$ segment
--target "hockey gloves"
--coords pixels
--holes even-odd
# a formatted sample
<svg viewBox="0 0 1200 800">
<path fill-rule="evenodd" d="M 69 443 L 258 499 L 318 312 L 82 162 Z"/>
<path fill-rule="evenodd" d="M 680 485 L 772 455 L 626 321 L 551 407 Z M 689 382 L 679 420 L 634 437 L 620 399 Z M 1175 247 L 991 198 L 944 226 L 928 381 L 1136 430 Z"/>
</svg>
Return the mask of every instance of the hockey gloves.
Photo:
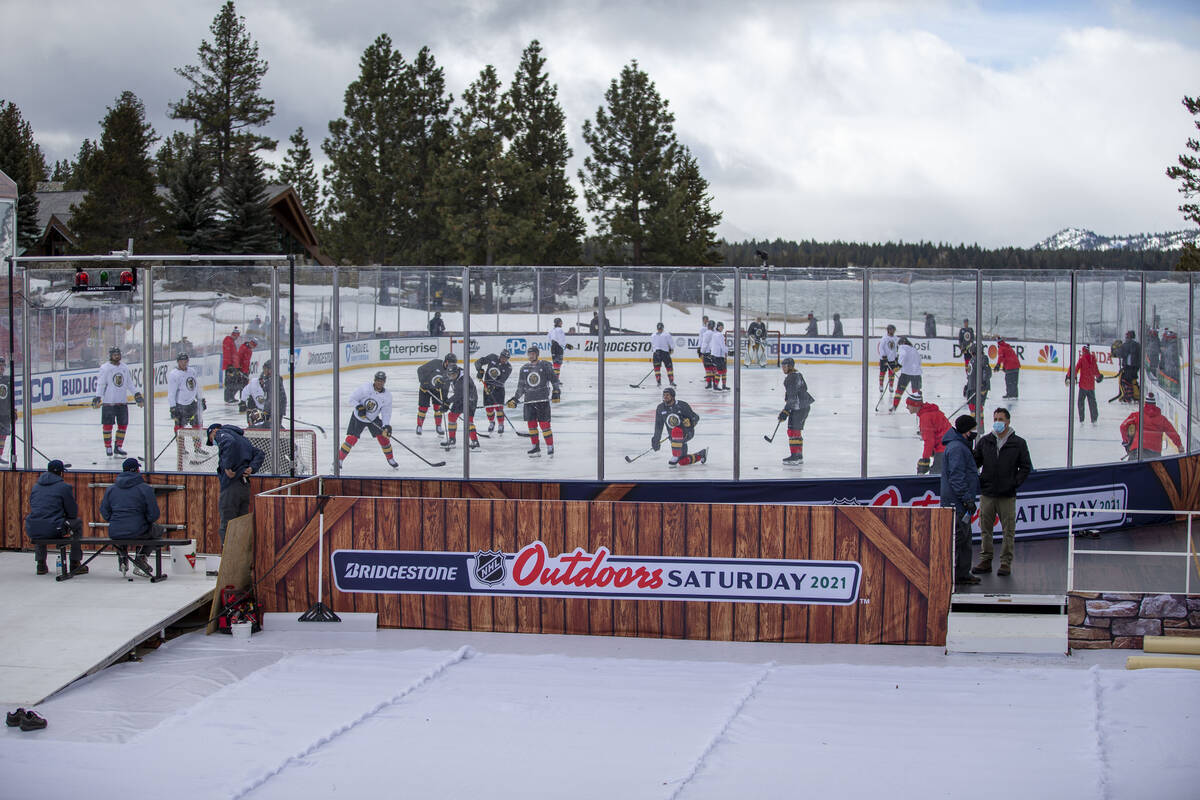
<svg viewBox="0 0 1200 800">
<path fill-rule="evenodd" d="M 202 410 L 207 410 L 207 404 L 205 399 L 201 397 L 200 401 Z"/>
<path fill-rule="evenodd" d="M 517 408 L 517 400 L 514 398 L 510 398 L 505 404 L 506 408 L 513 409 Z"/>
<path fill-rule="evenodd" d="M 182 426 L 184 423 L 184 408 L 180 405 L 173 405 L 170 410 L 170 416 L 175 420 L 178 425 Z"/>
<path fill-rule="evenodd" d="M 247 413 L 247 418 L 252 426 L 257 426 L 264 422 L 265 416 L 263 412 L 256 409 L 252 409 Z"/>
<path fill-rule="evenodd" d="M 692 422 L 690 418 L 684 418 L 681 423 L 682 427 L 687 428 L 692 427 Z"/>
<path fill-rule="evenodd" d="M 1096 376 L 1095 381 L 1097 383 L 1099 383 L 1103 381 L 1104 377 L 1103 375 L 1098 373 Z"/>
<path fill-rule="evenodd" d="M 101 397 L 93 397 L 91 403 L 92 408 L 99 408 L 102 404 Z"/>
<path fill-rule="evenodd" d="M 139 408 L 144 406 L 144 397 L 141 392 L 135 392 L 134 397 L 135 402 Z"/>
<path fill-rule="evenodd" d="M 575 349 L 574 345 L 568 343 L 565 345 L 566 349 L 571 350 Z"/>
<path fill-rule="evenodd" d="M 382 431 L 384 435 L 390 438 L 392 435 L 393 430 L 391 425 L 383 425 Z"/>
<path fill-rule="evenodd" d="M 554 389 L 552 393 L 551 399 L 553 403 L 557 403 L 561 402 L 561 393 L 559 389 Z"/>
<path fill-rule="evenodd" d="M 661 444 L 660 440 L 656 439 L 657 438 L 652 437 L 651 448 L 656 452 L 660 451 Z"/>
<path fill-rule="evenodd" d="M 355 406 L 355 413 L 359 416 L 365 418 L 367 414 L 367 409 L 365 405 L 360 404 Z"/>
<path fill-rule="evenodd" d="M 787 420 L 791 413 L 785 409 L 779 412 L 777 419 L 781 422 Z"/>
<path fill-rule="evenodd" d="M 920 458 L 917 463 L 917 475 L 925 475 L 929 473 L 931 468 L 932 459 L 928 458 Z"/>
<path fill-rule="evenodd" d="M 247 409 L 247 404 L 243 401 L 239 401 L 238 405 L 238 409 L 239 413 L 245 413 Z"/>
</svg>

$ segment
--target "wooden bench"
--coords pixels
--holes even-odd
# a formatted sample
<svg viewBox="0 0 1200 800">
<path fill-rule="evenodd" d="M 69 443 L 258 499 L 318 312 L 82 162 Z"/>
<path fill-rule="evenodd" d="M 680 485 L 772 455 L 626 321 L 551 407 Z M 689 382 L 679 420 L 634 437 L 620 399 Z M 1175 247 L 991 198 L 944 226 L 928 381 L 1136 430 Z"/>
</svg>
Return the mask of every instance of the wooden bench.
<svg viewBox="0 0 1200 800">
<path fill-rule="evenodd" d="M 146 483 L 153 491 L 181 491 L 185 489 L 183 485 L 165 484 L 158 484 Z M 88 488 L 109 488 L 115 484 L 111 482 L 94 482 L 88 484 Z"/>
<path fill-rule="evenodd" d="M 58 548 L 60 556 L 60 574 L 56 575 L 55 581 L 63 581 L 74 577 L 68 562 L 69 547 L 74 543 L 82 545 L 100 545 L 82 562 L 85 566 L 110 547 L 140 548 L 145 547 L 153 548 L 155 553 L 154 572 L 149 578 L 152 583 L 166 580 L 169 576 L 162 571 L 162 547 L 188 544 L 193 540 L 162 538 L 139 539 L 100 537 L 82 537 L 81 539 L 65 538 L 41 539 L 37 543 Z M 164 525 L 165 528 L 176 530 L 184 529 L 184 525 Z M 94 523 L 88 523 L 92 527 L 106 527 L 108 523 Z"/>
</svg>

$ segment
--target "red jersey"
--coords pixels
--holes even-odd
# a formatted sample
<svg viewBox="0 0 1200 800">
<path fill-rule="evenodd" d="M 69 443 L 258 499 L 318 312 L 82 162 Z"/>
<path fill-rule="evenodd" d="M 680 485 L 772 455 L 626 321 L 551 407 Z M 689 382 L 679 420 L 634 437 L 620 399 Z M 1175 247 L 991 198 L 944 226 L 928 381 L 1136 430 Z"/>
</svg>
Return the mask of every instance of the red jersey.
<svg viewBox="0 0 1200 800">
<path fill-rule="evenodd" d="M 1014 348 L 1006 342 L 998 342 L 997 349 L 998 351 L 997 358 L 998 369 L 1006 371 L 1011 370 L 1018 370 L 1020 367 L 1020 360 L 1018 355 Z"/>
<path fill-rule="evenodd" d="M 1096 379 L 1100 374 L 1095 356 L 1089 351 L 1082 351 L 1075 367 L 1075 373 L 1079 384 L 1079 388 L 1083 390 L 1093 391 L 1095 388 Z"/>
<path fill-rule="evenodd" d="M 251 361 L 254 349 L 247 343 L 238 348 L 237 354 L 237 361 L 235 365 L 242 372 L 248 375 L 250 373 Z"/>
<path fill-rule="evenodd" d="M 1162 453 L 1162 438 L 1164 433 L 1181 453 L 1183 449 L 1181 439 L 1175 428 L 1162 414 L 1159 408 L 1153 405 L 1145 405 L 1144 410 L 1145 421 L 1141 431 L 1140 444 L 1133 444 L 1138 441 L 1139 413 L 1134 411 L 1121 424 L 1122 442 L 1131 448 L 1135 447 L 1154 452 Z"/>
<path fill-rule="evenodd" d="M 924 403 L 917 412 L 919 428 L 924 447 L 921 458 L 926 459 L 931 458 L 933 454 L 943 452 L 945 447 L 941 439 L 951 426 L 947 418 L 936 404 Z"/>
<path fill-rule="evenodd" d="M 222 351 L 221 370 L 223 371 L 230 367 L 236 367 L 237 363 L 237 337 L 231 334 L 224 337 L 222 344 Z"/>
</svg>

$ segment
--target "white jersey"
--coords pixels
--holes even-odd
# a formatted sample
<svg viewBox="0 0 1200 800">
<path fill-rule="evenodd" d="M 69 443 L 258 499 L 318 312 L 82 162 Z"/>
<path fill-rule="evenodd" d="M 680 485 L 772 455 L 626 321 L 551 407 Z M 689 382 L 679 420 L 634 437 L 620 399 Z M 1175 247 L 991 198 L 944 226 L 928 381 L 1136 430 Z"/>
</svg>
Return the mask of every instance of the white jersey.
<svg viewBox="0 0 1200 800">
<path fill-rule="evenodd" d="M 727 341 L 723 331 L 714 331 L 710 333 L 709 342 L 709 351 L 712 356 L 724 358 L 728 353 Z"/>
<path fill-rule="evenodd" d="M 182 405 L 186 406 L 198 401 L 201 396 L 201 389 L 198 377 L 193 368 L 181 369 L 177 367 L 168 374 L 168 385 L 167 398 L 168 406 Z"/>
<path fill-rule="evenodd" d="M 706 328 L 702 332 L 700 336 L 699 345 L 700 352 L 703 354 L 711 354 L 711 339 L 715 332 Z"/>
<path fill-rule="evenodd" d="M 381 425 L 390 425 L 390 420 L 392 409 L 392 396 L 386 389 L 379 392 L 375 391 L 373 381 L 361 386 L 353 392 L 350 398 L 350 404 L 355 410 L 360 405 L 366 407 L 366 415 L 360 415 L 356 410 L 352 412 L 354 417 L 365 423 L 370 423 L 378 419 Z"/>
<path fill-rule="evenodd" d="M 566 349 L 566 335 L 564 330 L 558 326 L 554 326 L 548 333 L 548 337 L 550 342 L 558 344 L 561 348 Z"/>
<path fill-rule="evenodd" d="M 100 365 L 97 393 L 103 404 L 124 404 L 128 402 L 130 394 L 138 390 L 128 366 L 122 363 L 114 364 L 110 361 Z"/>
<path fill-rule="evenodd" d="M 900 373 L 906 375 L 921 375 L 922 371 L 920 354 L 912 345 L 899 345 L 898 356 L 900 364 Z"/>
<path fill-rule="evenodd" d="M 886 335 L 880 339 L 877 345 L 877 352 L 881 359 L 885 359 L 889 361 L 894 361 L 897 359 L 898 337 L 891 335 Z"/>
<path fill-rule="evenodd" d="M 651 335 L 651 345 L 652 351 L 660 351 L 673 352 L 673 338 L 670 333 L 665 331 L 657 332 Z"/>
<path fill-rule="evenodd" d="M 245 386 L 241 394 L 241 400 L 246 403 L 247 407 L 250 407 L 265 411 L 269 411 L 267 403 L 266 393 L 258 380 L 253 380 Z"/>
</svg>

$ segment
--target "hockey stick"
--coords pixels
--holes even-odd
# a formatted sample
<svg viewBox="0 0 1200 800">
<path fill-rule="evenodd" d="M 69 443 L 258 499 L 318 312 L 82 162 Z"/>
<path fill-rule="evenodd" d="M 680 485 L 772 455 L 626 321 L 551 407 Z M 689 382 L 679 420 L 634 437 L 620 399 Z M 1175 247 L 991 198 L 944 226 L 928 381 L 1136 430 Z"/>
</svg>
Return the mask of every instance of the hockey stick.
<svg viewBox="0 0 1200 800">
<path fill-rule="evenodd" d="M 393 435 L 389 435 L 389 438 L 396 443 L 428 465 L 434 467 L 441 467 L 446 465 L 446 461 L 432 462 L 422 456 L 403 442 L 398 439 Z"/>
<path fill-rule="evenodd" d="M 763 437 L 766 442 L 771 443 L 775 437 L 783 420 L 778 420 L 773 433 L 769 437 L 765 435 Z"/>
<path fill-rule="evenodd" d="M 629 384 L 630 388 L 638 388 L 654 373 L 653 369 L 645 375 L 638 383 L 634 384 Z"/>
<path fill-rule="evenodd" d="M 31 449 L 36 453 L 46 459 L 48 462 L 54 459 L 52 459 L 36 447 L 31 444 Z M 23 439 L 18 435 L 14 433 L 13 438 L 19 441 L 23 442 Z M 15 451 L 14 453 L 14 461 L 15 459 Z"/>
<path fill-rule="evenodd" d="M 177 431 L 168 442 L 163 447 L 158 453 L 155 457 L 154 462 L 156 463 L 162 456 L 165 452 L 177 439 Z"/>
<path fill-rule="evenodd" d="M 293 423 L 313 428 L 319 431 L 323 435 L 327 434 L 324 428 L 316 424 L 295 418 L 282 415 L 286 419 L 290 419 Z"/>
<path fill-rule="evenodd" d="M 651 452 L 656 448 L 652 447 L 634 456 L 625 456 L 625 460 L 627 463 L 631 463 Z M 661 439 L 655 444 L 660 444 L 666 439 Z"/>
<path fill-rule="evenodd" d="M 953 418 L 961 411 L 969 405 L 970 401 L 969 400 L 964 402 L 953 411 L 947 415 L 947 419 Z"/>
<path fill-rule="evenodd" d="M 516 434 L 521 437 L 530 438 L 530 433 L 520 431 L 512 422 L 510 417 L 506 414 L 505 420 Z"/>
<path fill-rule="evenodd" d="M 882 390 L 878 399 L 875 405 L 875 411 L 878 411 L 883 398 L 893 391 L 895 372 L 889 369 L 889 374 L 886 388 Z"/>
<path fill-rule="evenodd" d="M 85 402 L 69 402 L 65 404 L 69 407 L 92 407 L 91 401 Z M 126 401 L 123 405 L 136 405 L 136 401 Z M 100 405 L 120 405 L 123 403 L 103 403 Z M 98 408 L 101 406 L 95 406 Z"/>
</svg>

